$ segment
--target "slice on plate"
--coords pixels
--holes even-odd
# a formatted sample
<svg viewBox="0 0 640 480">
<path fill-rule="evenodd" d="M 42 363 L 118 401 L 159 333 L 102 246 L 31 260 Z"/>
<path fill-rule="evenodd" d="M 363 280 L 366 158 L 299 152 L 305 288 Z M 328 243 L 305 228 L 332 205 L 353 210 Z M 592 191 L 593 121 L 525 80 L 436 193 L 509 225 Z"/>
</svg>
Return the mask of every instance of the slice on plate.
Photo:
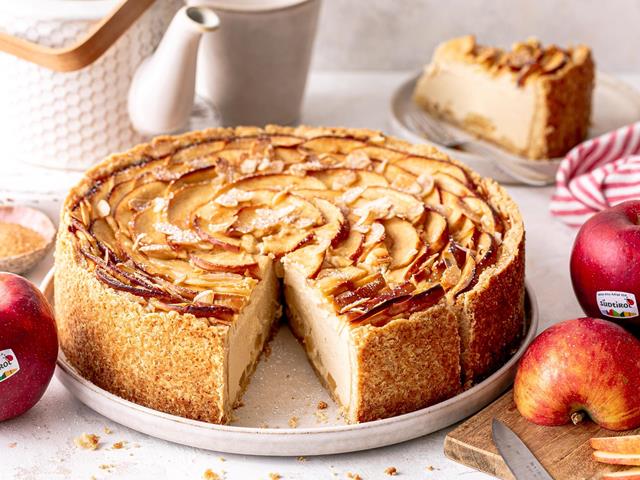
<svg viewBox="0 0 640 480">
<path fill-rule="evenodd" d="M 589 48 L 584 46 L 563 49 L 554 45 L 542 46 L 535 38 L 515 44 L 510 51 L 477 44 L 474 36 L 466 36 L 447 41 L 438 46 L 430 63 L 426 67 L 415 88 L 414 100 L 430 114 L 454 124 L 513 153 L 532 159 L 544 159 L 562 156 L 574 146 L 586 138 L 591 114 L 595 69 Z"/>
</svg>

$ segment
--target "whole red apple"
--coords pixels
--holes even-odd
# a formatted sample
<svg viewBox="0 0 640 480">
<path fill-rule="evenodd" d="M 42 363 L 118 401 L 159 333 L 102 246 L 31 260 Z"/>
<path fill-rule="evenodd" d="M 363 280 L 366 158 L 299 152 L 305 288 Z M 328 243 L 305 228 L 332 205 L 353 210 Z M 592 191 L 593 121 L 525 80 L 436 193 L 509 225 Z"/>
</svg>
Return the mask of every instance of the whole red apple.
<svg viewBox="0 0 640 480">
<path fill-rule="evenodd" d="M 562 425 L 572 421 L 577 424 L 586 414 L 599 425 L 610 430 L 627 430 L 640 426 L 640 341 L 619 325 L 602 319 L 580 318 L 562 322 L 547 329 L 534 340 L 521 359 L 516 375 L 514 387 L 514 399 L 519 412 L 530 421 L 542 425 Z"/>
<path fill-rule="evenodd" d="M 35 285 L 20 276 L 8 273 L 0 272 L 0 422 L 22 414 L 35 405 L 43 395 L 53 375 L 58 351 L 58 340 L 53 311 L 44 296 Z"/>
<path fill-rule="evenodd" d="M 596 214 L 587 221 L 578 232 L 573 248 L 570 263 L 571 276 L 574 290 L 580 304 L 587 316 L 609 319 L 628 327 L 640 327 L 638 304 L 640 297 L 640 200 L 625 202 Z"/>
</svg>

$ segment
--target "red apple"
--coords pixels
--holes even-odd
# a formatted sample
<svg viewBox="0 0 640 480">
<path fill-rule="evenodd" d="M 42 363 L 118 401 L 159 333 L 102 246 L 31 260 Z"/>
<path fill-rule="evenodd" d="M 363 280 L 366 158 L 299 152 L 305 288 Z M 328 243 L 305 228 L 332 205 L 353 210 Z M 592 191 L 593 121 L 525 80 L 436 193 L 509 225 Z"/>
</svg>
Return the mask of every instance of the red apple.
<svg viewBox="0 0 640 480">
<path fill-rule="evenodd" d="M 640 200 L 625 202 L 596 214 L 583 225 L 577 235 L 571 256 L 570 267 L 573 286 L 580 305 L 588 316 L 609 319 L 628 327 L 640 327 L 638 304 L 640 300 Z"/>
<path fill-rule="evenodd" d="M 58 342 L 56 326 L 52 309 L 43 295 L 35 285 L 20 276 L 8 273 L 0 272 L 0 422 L 22 414 L 35 405 L 44 393 L 52 377 L 55 367 L 58 349 Z"/>
<path fill-rule="evenodd" d="M 562 322 L 547 329 L 534 340 L 521 359 L 516 375 L 514 387 L 514 399 L 519 412 L 533 423 L 552 426 L 581 421 L 586 414 L 603 428 L 619 431 L 640 427 L 640 341 L 617 324 L 605 320 L 590 318 L 580 318 Z"/>
</svg>

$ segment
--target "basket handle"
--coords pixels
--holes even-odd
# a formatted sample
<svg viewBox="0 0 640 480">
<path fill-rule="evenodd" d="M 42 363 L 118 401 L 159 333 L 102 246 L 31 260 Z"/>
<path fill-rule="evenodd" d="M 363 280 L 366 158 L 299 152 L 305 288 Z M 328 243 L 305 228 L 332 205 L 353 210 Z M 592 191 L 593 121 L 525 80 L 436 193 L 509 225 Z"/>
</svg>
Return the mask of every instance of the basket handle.
<svg viewBox="0 0 640 480">
<path fill-rule="evenodd" d="M 0 32 L 0 50 L 20 58 L 52 70 L 60 72 L 66 72 L 78 70 L 91 64 L 109 49 L 117 40 L 154 2 L 154 0 L 122 0 L 112 12 L 97 23 L 82 37 L 71 45 L 60 48 L 53 48 L 41 45 Z"/>
</svg>

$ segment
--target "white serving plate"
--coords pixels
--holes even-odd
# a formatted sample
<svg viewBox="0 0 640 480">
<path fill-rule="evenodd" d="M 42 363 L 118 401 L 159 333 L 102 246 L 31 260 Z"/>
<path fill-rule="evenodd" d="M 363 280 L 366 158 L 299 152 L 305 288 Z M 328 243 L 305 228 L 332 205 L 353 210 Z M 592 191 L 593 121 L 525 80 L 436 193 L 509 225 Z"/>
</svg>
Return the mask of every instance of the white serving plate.
<svg viewBox="0 0 640 480">
<path fill-rule="evenodd" d="M 270 356 L 261 360 L 243 399 L 245 405 L 235 410 L 236 418 L 231 425 L 218 425 L 188 419 L 147 408 L 123 399 L 98 387 L 82 377 L 67 361 L 61 352 L 58 359 L 57 377 L 76 398 L 100 414 L 125 426 L 149 435 L 184 445 L 221 452 L 252 455 L 290 456 L 335 454 L 375 448 L 410 440 L 449 426 L 477 412 L 504 392 L 512 383 L 518 361 L 536 334 L 538 323 L 538 308 L 532 288 L 526 285 L 526 306 L 527 330 L 521 346 L 511 359 L 490 377 L 472 388 L 448 400 L 414 412 L 386 419 L 351 425 L 345 423 L 339 415 L 337 407 L 321 385 L 307 361 L 304 352 L 287 327 L 283 326 L 271 342 L 272 352 Z M 43 281 L 41 288 L 49 300 L 53 303 L 53 269 Z M 326 410 L 316 410 L 317 403 L 322 400 L 330 404 Z M 293 415 L 298 419 L 298 428 L 290 428 L 288 423 Z M 317 411 L 327 415 L 327 419 L 319 419 Z"/>
<path fill-rule="evenodd" d="M 472 135 L 454 126 L 431 117 L 434 121 L 439 122 L 443 127 L 464 140 L 469 140 L 469 144 L 459 149 L 448 148 L 435 142 L 430 142 L 450 155 L 464 162 L 483 176 L 490 177 L 502 183 L 513 184 L 521 184 L 522 169 L 531 169 L 549 184 L 554 183 L 556 171 L 562 158 L 534 161 L 510 153 L 488 142 L 478 139 Z M 629 85 L 607 74 L 597 71 L 593 100 L 592 123 L 587 137 L 592 138 L 634 122 L 640 119 L 640 93 Z M 413 127 L 408 117 L 413 114 L 429 115 L 414 103 L 412 97 L 415 85 L 421 73 L 417 73 L 401 84 L 393 94 L 390 107 L 391 127 L 395 134 L 415 143 L 423 143 L 429 140 Z"/>
</svg>

